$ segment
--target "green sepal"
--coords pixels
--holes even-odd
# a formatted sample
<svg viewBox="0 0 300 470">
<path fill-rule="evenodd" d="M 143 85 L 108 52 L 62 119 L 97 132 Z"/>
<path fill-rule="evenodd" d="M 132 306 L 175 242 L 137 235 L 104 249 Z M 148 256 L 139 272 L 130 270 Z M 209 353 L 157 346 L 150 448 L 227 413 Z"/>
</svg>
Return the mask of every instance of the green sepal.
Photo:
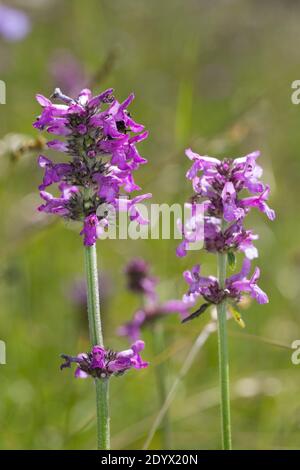
<svg viewBox="0 0 300 470">
<path fill-rule="evenodd" d="M 235 252 L 230 251 L 227 253 L 227 257 L 229 268 L 233 271 L 235 269 L 236 265 L 236 257 L 234 253 Z"/>
</svg>

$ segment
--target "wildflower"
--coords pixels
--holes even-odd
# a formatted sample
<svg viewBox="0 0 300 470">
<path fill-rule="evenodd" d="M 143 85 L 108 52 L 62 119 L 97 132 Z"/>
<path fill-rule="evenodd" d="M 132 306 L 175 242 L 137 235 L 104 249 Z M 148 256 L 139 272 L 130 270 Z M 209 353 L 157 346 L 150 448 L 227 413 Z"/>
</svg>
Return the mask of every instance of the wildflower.
<svg viewBox="0 0 300 470">
<path fill-rule="evenodd" d="M 20 10 L 4 5 L 0 5 L 0 36 L 6 40 L 12 42 L 19 41 L 26 37 L 30 30 L 31 26 L 30 21 L 26 13 Z"/>
<path fill-rule="evenodd" d="M 261 304 L 268 303 L 268 298 L 264 291 L 256 284 L 260 274 L 259 268 L 255 268 L 254 273 L 249 280 L 247 279 L 251 266 L 251 262 L 245 257 L 240 273 L 232 275 L 232 276 L 226 279 L 224 288 L 220 287 L 218 279 L 216 277 L 212 276 L 205 277 L 200 275 L 200 265 L 194 266 L 191 271 L 185 271 L 184 277 L 189 286 L 188 292 L 184 297 L 184 301 L 188 303 L 195 302 L 198 296 L 202 296 L 209 304 L 218 304 L 227 298 L 233 300 L 237 303 L 240 301 L 243 293 L 247 293 Z"/>
<path fill-rule="evenodd" d="M 182 319 L 189 315 L 189 308 L 194 305 L 194 302 L 190 302 L 186 299 L 184 300 L 170 300 L 163 302 L 160 301 L 156 291 L 158 280 L 150 274 L 150 268 L 148 263 L 144 260 L 140 258 L 136 258 L 129 262 L 125 269 L 125 273 L 127 277 L 127 288 L 131 291 L 142 295 L 143 302 L 143 306 L 134 313 L 133 318 L 118 329 L 118 334 L 122 336 L 126 336 L 132 340 L 136 340 L 140 338 L 142 329 L 153 324 L 166 316 L 170 314 L 179 313 Z"/>
<path fill-rule="evenodd" d="M 128 322 L 121 326 L 118 330 L 118 334 L 122 336 L 126 336 L 132 340 L 136 340 L 141 337 L 141 332 L 142 328 L 149 326 L 155 322 L 170 314 L 179 313 L 182 319 L 186 318 L 189 314 L 189 308 L 194 305 L 194 302 L 189 302 L 187 298 L 185 301 L 179 300 L 171 300 L 161 303 L 157 302 L 148 305 L 136 311 L 132 319 Z"/>
<path fill-rule="evenodd" d="M 100 379 L 108 379 L 111 375 L 119 376 L 130 369 L 139 369 L 147 367 L 148 363 L 143 361 L 139 353 L 144 349 L 144 342 L 140 340 L 134 342 L 129 349 L 119 352 L 112 351 L 99 346 L 94 346 L 91 352 L 87 353 L 81 353 L 74 357 L 63 354 L 61 356 L 65 362 L 61 365 L 61 369 L 70 368 L 73 362 L 78 365 L 75 371 L 75 377 L 80 378 L 86 378 L 89 376 Z"/>
<path fill-rule="evenodd" d="M 147 296 L 152 297 L 155 295 L 155 288 L 157 284 L 157 279 L 150 274 L 150 268 L 148 263 L 144 260 L 140 258 L 135 258 L 127 264 L 125 269 L 125 273 L 127 277 L 127 288 L 133 292 L 140 293 Z"/>
<path fill-rule="evenodd" d="M 241 158 L 233 159 L 226 158 L 222 161 L 206 156 L 201 156 L 188 149 L 185 153 L 193 163 L 186 175 L 192 182 L 194 193 L 191 200 L 192 208 L 192 217 L 181 229 L 183 236 L 183 240 L 177 249 L 177 256 L 185 256 L 188 248 L 188 243 L 204 229 L 204 248 L 209 252 L 216 253 L 218 262 L 218 278 L 213 276 L 201 276 L 199 264 L 184 273 L 184 277 L 189 286 L 188 292 L 182 299 L 188 304 L 195 304 L 200 296 L 206 301 L 194 312 L 183 319 L 183 323 L 192 320 L 202 314 L 212 304 L 217 305 L 220 382 L 222 439 L 223 449 L 231 449 L 231 437 L 228 354 L 227 347 L 227 325 L 228 311 L 242 328 L 245 325 L 238 309 L 238 305 L 242 298 L 242 294 L 247 293 L 260 304 L 268 303 L 268 296 L 257 284 L 260 274 L 259 268 L 255 268 L 253 275 L 249 278 L 251 259 L 257 257 L 258 253 L 252 242 L 258 237 L 250 230 L 245 229 L 244 222 L 246 216 L 251 208 L 257 208 L 271 220 L 275 219 L 275 213 L 266 203 L 270 190 L 269 186 L 265 186 L 260 179 L 262 175 L 262 169 L 256 162 L 260 152 L 254 152 Z M 235 253 L 239 251 L 243 252 L 245 256 L 241 271 L 227 278 L 226 273 L 227 260 L 231 267 L 235 266 Z M 204 217 L 196 215 L 196 203 L 201 200 L 206 212 Z M 250 193 L 250 197 L 244 197 L 244 192 Z"/>
<path fill-rule="evenodd" d="M 195 193 L 192 198 L 191 209 L 191 216 L 185 225 L 180 227 L 183 236 L 183 240 L 177 249 L 177 256 L 185 256 L 190 242 L 194 242 L 203 232 L 204 248 L 210 252 L 229 252 L 242 251 L 248 259 L 253 259 L 259 255 L 253 243 L 258 237 L 252 230 L 244 229 L 244 221 L 246 216 L 251 208 L 257 208 L 266 214 L 269 219 L 274 220 L 275 216 L 274 210 L 270 209 L 266 202 L 271 188 L 261 182 L 262 168 L 255 162 L 261 153 L 254 152 L 244 157 L 233 159 L 228 158 L 221 161 L 215 158 L 199 155 L 188 149 L 185 154 L 194 162 L 191 168 L 186 175 L 192 182 Z M 199 200 L 202 200 L 206 213 L 205 217 L 197 216 L 196 207 Z M 241 197 L 241 192 L 245 190 L 256 195 L 248 197 Z M 225 222 L 225 228 L 221 229 L 222 218 Z"/>
<path fill-rule="evenodd" d="M 84 88 L 76 99 L 64 95 L 60 89 L 56 89 L 52 97 L 62 103 L 56 104 L 42 95 L 37 95 L 37 100 L 43 111 L 33 124 L 38 130 L 46 130 L 51 134 L 59 135 L 60 139 L 52 139 L 47 144 L 48 148 L 63 153 L 69 158 L 68 162 L 56 163 L 41 154 L 37 162 L 45 171 L 43 181 L 39 188 L 42 199 L 46 202 L 39 207 L 40 211 L 59 215 L 63 218 L 83 222 L 82 234 L 86 246 L 93 245 L 109 224 L 106 218 L 107 203 L 117 211 L 128 211 L 130 219 L 140 224 L 148 224 L 138 209 L 138 204 L 145 199 L 150 198 L 151 194 L 141 195 L 128 199 L 128 195 L 141 188 L 134 183 L 133 172 L 147 161 L 139 155 L 135 145 L 147 137 L 148 133 L 144 131 L 144 127 L 134 121 L 127 111 L 127 107 L 135 97 L 132 93 L 122 104 L 113 97 L 113 90 L 109 89 L 98 95 L 93 97 L 90 90 Z M 44 190 L 48 187 L 56 184 L 61 192 L 60 197 L 55 197 Z"/>
<path fill-rule="evenodd" d="M 250 270 L 251 260 L 258 257 L 258 252 L 253 243 L 259 237 L 252 231 L 244 227 L 245 218 L 251 208 L 257 208 L 266 214 L 269 219 L 274 220 L 275 212 L 266 204 L 271 189 L 261 181 L 262 169 L 256 162 L 260 152 L 254 152 L 241 158 L 218 160 L 214 158 L 199 155 L 188 149 L 185 153 L 193 163 L 186 176 L 192 182 L 195 193 L 190 204 L 191 210 L 191 216 L 185 225 L 180 227 L 184 238 L 177 249 L 177 256 L 186 256 L 189 242 L 196 240 L 202 233 L 204 249 L 211 253 L 218 253 L 226 255 L 230 264 L 235 265 L 235 252 L 243 252 L 245 256 L 241 272 L 225 279 L 221 288 L 218 278 L 212 276 L 206 277 L 200 276 L 200 265 L 196 265 L 192 270 L 184 272 L 184 277 L 189 286 L 188 292 L 184 297 L 184 301 L 194 304 L 201 295 L 206 302 L 194 313 L 184 318 L 184 321 L 195 318 L 205 311 L 208 306 L 212 304 L 218 305 L 227 299 L 236 306 L 242 300 L 242 294 L 247 293 L 261 304 L 268 302 L 268 297 L 258 286 L 256 282 L 259 277 L 259 268 L 255 269 L 253 276 L 249 280 L 247 276 Z M 196 212 L 198 200 L 202 200 L 206 211 L 205 215 Z M 255 194 L 244 198 L 244 191 Z"/>
</svg>

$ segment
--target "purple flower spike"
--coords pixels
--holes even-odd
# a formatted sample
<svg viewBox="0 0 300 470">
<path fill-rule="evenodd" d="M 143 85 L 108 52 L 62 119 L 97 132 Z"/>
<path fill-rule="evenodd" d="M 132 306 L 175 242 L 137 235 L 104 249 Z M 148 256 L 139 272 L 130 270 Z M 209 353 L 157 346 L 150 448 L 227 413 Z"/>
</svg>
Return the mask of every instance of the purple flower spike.
<svg viewBox="0 0 300 470">
<path fill-rule="evenodd" d="M 144 260 L 140 258 L 135 258 L 129 262 L 125 268 L 125 273 L 127 277 L 127 285 L 128 289 L 134 292 L 143 294 L 152 298 L 155 296 L 155 288 L 157 284 L 157 279 L 150 274 L 150 268 L 148 263 Z"/>
<path fill-rule="evenodd" d="M 131 220 L 143 225 L 148 223 L 138 209 L 138 204 L 151 197 L 151 193 L 128 198 L 128 195 L 141 188 L 134 183 L 133 172 L 146 162 L 137 151 L 136 144 L 146 138 L 149 133 L 143 131 L 144 127 L 136 123 L 130 116 L 127 107 L 133 100 L 133 94 L 121 104 L 115 98 L 111 88 L 93 97 L 90 90 L 84 88 L 75 99 L 64 94 L 58 87 L 51 97 L 61 103 L 57 104 L 40 94 L 35 97 L 43 110 L 33 125 L 40 130 L 45 130 L 52 135 L 57 135 L 61 139 L 52 139 L 46 144 L 50 150 L 60 152 L 68 156 L 69 162 L 54 163 L 49 158 L 42 155 L 39 158 L 39 164 L 45 171 L 43 182 L 40 186 L 41 197 L 47 202 L 39 207 L 40 211 L 59 215 L 65 218 L 83 223 L 82 235 L 86 246 L 93 245 L 108 225 L 105 215 L 108 203 L 117 211 L 127 211 Z M 44 189 L 55 184 L 60 188 L 74 188 L 70 190 L 63 189 L 62 197 L 55 198 Z"/>
<path fill-rule="evenodd" d="M 244 157 L 220 161 L 214 158 L 199 155 L 188 149 L 186 154 L 193 164 L 186 177 L 192 181 L 195 194 L 192 198 L 192 215 L 185 225 L 179 228 L 183 235 L 183 240 L 177 249 L 177 256 L 186 256 L 189 242 L 195 241 L 198 233 L 201 235 L 204 227 L 204 247 L 211 252 L 227 252 L 242 251 L 250 259 L 256 258 L 258 253 L 252 242 L 258 237 L 249 230 L 244 230 L 243 222 L 250 209 L 254 207 L 265 213 L 269 219 L 275 220 L 275 211 L 270 209 L 266 202 L 269 196 L 270 188 L 266 186 L 259 180 L 262 175 L 262 169 L 256 162 L 260 152 L 254 152 Z M 203 202 L 206 212 L 204 226 L 200 215 L 197 219 L 196 205 L 198 201 Z M 244 198 L 240 196 L 242 189 L 256 195 Z M 221 231 L 221 222 L 222 218 L 227 224 L 225 230 Z"/>
<path fill-rule="evenodd" d="M 141 359 L 140 352 L 144 349 L 145 343 L 139 340 L 135 342 L 131 345 L 130 349 L 119 352 L 115 352 L 111 350 L 107 350 L 100 346 L 94 346 L 90 353 L 82 353 L 74 357 L 66 355 L 61 356 L 65 362 L 61 365 L 61 369 L 70 368 L 73 363 L 78 364 L 75 373 L 75 378 L 86 378 L 90 376 L 101 379 L 108 379 L 113 375 L 118 376 L 131 369 L 141 369 L 147 367 L 149 364 Z"/>
</svg>

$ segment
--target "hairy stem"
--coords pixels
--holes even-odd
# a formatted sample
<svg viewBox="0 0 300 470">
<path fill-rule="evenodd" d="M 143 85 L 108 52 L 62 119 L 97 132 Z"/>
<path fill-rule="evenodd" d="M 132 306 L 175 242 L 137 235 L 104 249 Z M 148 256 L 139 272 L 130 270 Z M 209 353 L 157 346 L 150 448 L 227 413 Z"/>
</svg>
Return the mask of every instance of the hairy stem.
<svg viewBox="0 0 300 470">
<path fill-rule="evenodd" d="M 96 398 L 97 420 L 98 450 L 110 450 L 110 428 L 109 405 L 109 380 L 105 380 L 95 379 L 96 393 Z"/>
<path fill-rule="evenodd" d="M 88 314 L 90 337 L 92 346 L 97 345 L 104 347 L 100 312 L 99 289 L 98 279 L 97 258 L 96 245 L 94 245 L 85 247 L 85 263 L 86 269 L 87 291 Z M 98 440 L 98 450 L 110 449 L 110 431 L 109 408 L 109 385 L 107 379 L 95 379 L 96 397 L 97 422 Z"/>
<path fill-rule="evenodd" d="M 221 394 L 221 417 L 222 439 L 223 450 L 232 450 L 231 440 L 230 405 L 229 378 L 229 362 L 227 338 L 227 327 L 226 304 L 225 300 L 217 306 L 218 320 L 218 337 L 219 359 L 220 388 Z M 224 288 L 226 276 L 226 265 L 227 259 L 225 253 L 218 253 L 218 279 L 221 288 Z"/>
</svg>

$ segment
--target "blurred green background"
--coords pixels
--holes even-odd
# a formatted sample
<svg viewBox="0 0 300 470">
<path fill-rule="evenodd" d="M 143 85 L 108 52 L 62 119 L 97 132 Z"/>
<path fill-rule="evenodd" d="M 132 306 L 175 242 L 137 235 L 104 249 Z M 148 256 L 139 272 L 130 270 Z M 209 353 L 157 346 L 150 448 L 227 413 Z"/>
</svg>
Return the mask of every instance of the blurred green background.
<svg viewBox="0 0 300 470">
<path fill-rule="evenodd" d="M 260 234 L 258 265 L 262 271 L 260 285 L 269 295 L 270 303 L 262 307 L 253 302 L 243 315 L 247 328 L 242 331 L 235 322 L 229 322 L 231 370 L 233 444 L 236 449 L 285 449 L 300 448 L 300 367 L 291 363 L 291 342 L 300 338 L 299 302 L 300 290 L 299 280 L 300 264 L 299 233 L 300 107 L 291 103 L 291 83 L 300 77 L 299 40 L 300 5 L 297 1 L 211 0 L 88 0 L 28 1 L 5 2 L 24 9 L 32 20 L 32 31 L 23 41 L 13 44 L 0 40 L 0 77 L 7 84 L 7 105 L 0 105 L 0 193 L 1 197 L 0 292 L 0 338 L 7 344 L 7 365 L 0 365 L 0 449 L 89 449 L 95 447 L 94 391 L 92 381 L 75 380 L 70 371 L 60 372 L 60 352 L 75 354 L 89 348 L 83 313 L 70 300 L 70 285 L 83 275 L 83 248 L 78 232 L 62 222 L 40 217 L 35 210 L 39 202 L 37 187 L 43 174 L 36 164 L 37 151 L 24 151 L 38 135 L 31 123 L 40 110 L 33 96 L 38 92 L 49 96 L 57 84 L 57 67 L 73 61 L 96 93 L 112 85 L 121 101 L 133 90 L 137 98 L 130 108 L 133 116 L 150 130 L 150 138 L 138 147 L 149 162 L 135 176 L 145 192 L 153 192 L 153 202 L 182 203 L 191 196 L 191 185 L 184 177 L 189 164 L 183 149 L 190 146 L 197 152 L 219 157 L 243 155 L 257 149 L 262 151 L 261 164 L 265 171 L 264 178 L 272 187 L 270 205 L 277 211 L 277 220 L 272 223 L 262 214 L 252 212 L 247 222 Z M 176 314 L 165 319 L 167 354 L 160 358 L 153 353 L 151 333 L 145 331 L 143 337 L 147 344 L 143 357 L 151 362 L 150 368 L 111 381 L 111 420 L 113 449 L 140 449 L 159 408 L 155 379 L 155 367 L 161 361 L 168 360 L 167 381 L 172 384 L 197 335 L 209 320 L 209 314 L 182 326 Z M 186 289 L 181 272 L 200 261 L 206 274 L 216 272 L 215 256 L 193 251 L 183 260 L 175 257 L 176 240 L 158 240 L 118 241 L 110 240 L 97 243 L 101 273 L 111 284 L 103 304 L 106 344 L 115 349 L 126 349 L 128 341 L 115 335 L 116 328 L 130 317 L 139 305 L 138 300 L 126 291 L 123 270 L 126 263 L 137 254 L 152 262 L 153 273 L 161 279 L 160 288 L 161 299 L 180 298 Z M 213 333 L 198 355 L 184 382 L 180 385 L 170 411 L 173 426 L 172 447 L 178 449 L 220 449 L 218 394 L 217 338 Z M 154 449 L 162 448 L 159 430 L 151 444 Z"/>
</svg>

